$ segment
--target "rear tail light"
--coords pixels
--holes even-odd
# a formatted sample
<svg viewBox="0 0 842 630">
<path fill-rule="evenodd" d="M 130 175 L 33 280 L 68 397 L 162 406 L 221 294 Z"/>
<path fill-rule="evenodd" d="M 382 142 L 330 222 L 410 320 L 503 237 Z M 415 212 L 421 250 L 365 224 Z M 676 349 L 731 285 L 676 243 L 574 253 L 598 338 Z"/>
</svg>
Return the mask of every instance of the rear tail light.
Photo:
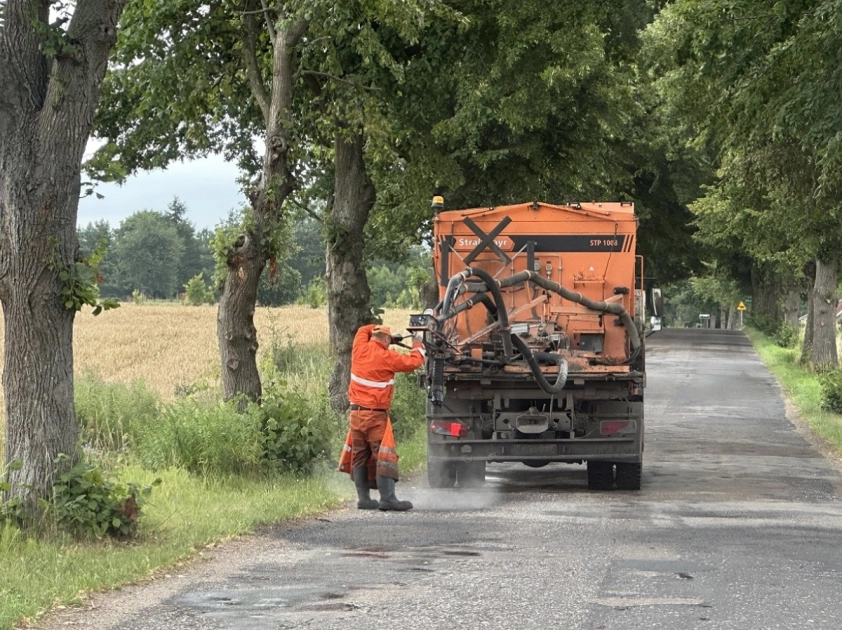
<svg viewBox="0 0 842 630">
<path fill-rule="evenodd" d="M 600 422 L 600 433 L 602 436 L 623 435 L 636 433 L 636 421 L 632 420 L 608 420 Z"/>
<path fill-rule="evenodd" d="M 468 427 L 460 422 L 456 421 L 449 421 L 433 420 L 430 424 L 430 431 L 435 434 L 456 437 L 465 437 L 468 432 Z"/>
</svg>

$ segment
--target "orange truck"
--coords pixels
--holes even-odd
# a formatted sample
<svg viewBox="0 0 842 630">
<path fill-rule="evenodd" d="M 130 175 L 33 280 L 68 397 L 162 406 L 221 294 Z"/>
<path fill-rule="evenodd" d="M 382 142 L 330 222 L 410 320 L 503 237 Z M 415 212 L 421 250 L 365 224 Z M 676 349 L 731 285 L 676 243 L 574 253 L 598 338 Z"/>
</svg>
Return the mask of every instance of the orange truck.
<svg viewBox="0 0 842 630">
<path fill-rule="evenodd" d="M 411 316 L 409 329 L 423 334 L 426 350 L 425 378 L 428 395 L 428 476 L 431 487 L 470 487 L 483 482 L 488 462 L 519 462 L 534 468 L 554 462 L 587 463 L 588 486 L 595 489 L 640 489 L 643 451 L 644 317 L 643 259 L 635 254 L 637 220 L 632 202 L 553 205 L 535 202 L 509 206 L 444 211 L 441 197 L 434 198 L 435 268 L 439 285 L 439 304 L 422 314 Z"/>
</svg>

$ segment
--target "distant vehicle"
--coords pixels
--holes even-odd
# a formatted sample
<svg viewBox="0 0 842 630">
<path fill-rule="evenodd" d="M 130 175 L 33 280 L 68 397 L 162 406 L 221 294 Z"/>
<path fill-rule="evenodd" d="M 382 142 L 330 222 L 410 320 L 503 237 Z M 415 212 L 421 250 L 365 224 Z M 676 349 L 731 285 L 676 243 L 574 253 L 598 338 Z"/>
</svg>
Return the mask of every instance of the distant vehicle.
<svg viewBox="0 0 842 630">
<path fill-rule="evenodd" d="M 518 462 L 537 468 L 552 462 L 586 463 L 590 488 L 640 489 L 644 427 L 644 311 L 643 258 L 635 255 L 637 221 L 632 203 L 578 203 L 558 206 L 535 202 L 494 208 L 438 211 L 434 223 L 435 243 L 434 260 L 441 300 L 434 310 L 411 318 L 409 330 L 423 331 L 427 353 L 428 476 L 431 487 L 471 486 L 484 480 L 487 462 Z"/>
</svg>

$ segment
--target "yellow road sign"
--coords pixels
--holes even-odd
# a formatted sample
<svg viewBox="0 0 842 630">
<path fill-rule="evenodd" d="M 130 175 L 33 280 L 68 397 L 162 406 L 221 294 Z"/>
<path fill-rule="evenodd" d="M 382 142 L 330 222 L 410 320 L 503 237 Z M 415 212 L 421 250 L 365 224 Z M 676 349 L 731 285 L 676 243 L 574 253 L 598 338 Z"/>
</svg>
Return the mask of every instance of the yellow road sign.
<svg viewBox="0 0 842 630">
<path fill-rule="evenodd" d="M 741 300 L 738 306 L 737 305 L 737 310 L 739 311 L 743 311 L 747 310 L 747 307 L 745 305 Z"/>
</svg>

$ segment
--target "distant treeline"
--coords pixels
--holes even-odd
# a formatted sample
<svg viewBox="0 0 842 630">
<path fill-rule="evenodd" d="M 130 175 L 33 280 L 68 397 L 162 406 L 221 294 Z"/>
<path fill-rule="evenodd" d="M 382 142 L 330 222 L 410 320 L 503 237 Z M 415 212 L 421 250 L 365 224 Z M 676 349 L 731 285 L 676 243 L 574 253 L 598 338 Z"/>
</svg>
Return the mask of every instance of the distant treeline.
<svg viewBox="0 0 842 630">
<path fill-rule="evenodd" d="M 216 231 L 206 228 L 199 230 L 186 217 L 187 207 L 176 197 L 164 211 L 144 210 L 136 212 L 125 219 L 115 228 L 106 220 L 92 222 L 77 231 L 82 254 L 89 255 L 103 245 L 106 250 L 100 265 L 100 292 L 102 296 L 124 299 L 141 296 L 152 299 L 177 299 L 184 296 L 188 282 L 200 282 L 206 287 L 208 296 L 217 296 L 216 263 L 212 242 Z M 297 248 L 284 260 L 279 260 L 264 269 L 258 294 L 258 303 L 266 307 L 303 302 L 317 308 L 325 303 L 325 249 L 320 222 L 305 216 L 294 222 L 293 233 Z M 408 249 L 401 263 L 372 259 L 367 266 L 373 307 L 415 307 L 420 304 L 419 289 L 429 280 L 430 258 L 422 247 Z"/>
</svg>

